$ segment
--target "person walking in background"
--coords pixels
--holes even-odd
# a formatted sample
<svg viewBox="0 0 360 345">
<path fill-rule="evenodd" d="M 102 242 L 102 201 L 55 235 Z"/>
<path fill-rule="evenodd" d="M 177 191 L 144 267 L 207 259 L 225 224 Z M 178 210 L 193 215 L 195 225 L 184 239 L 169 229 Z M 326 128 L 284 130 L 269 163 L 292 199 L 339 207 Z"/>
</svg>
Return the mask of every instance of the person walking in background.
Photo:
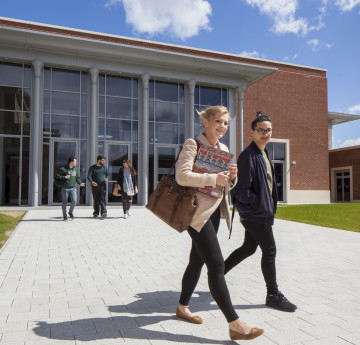
<svg viewBox="0 0 360 345">
<path fill-rule="evenodd" d="M 182 289 L 178 306 L 176 310 L 176 315 L 193 323 L 199 324 L 204 321 L 200 317 L 192 314 L 189 308 L 189 302 L 200 277 L 202 268 L 205 262 L 208 272 L 208 282 L 211 294 L 228 321 L 230 338 L 234 340 L 248 340 L 256 338 L 263 333 L 263 329 L 251 328 L 240 320 L 232 304 L 224 275 L 224 261 L 217 236 L 220 218 L 225 218 L 229 228 L 231 222 L 227 195 L 229 190 L 236 184 L 237 168 L 236 164 L 231 165 L 228 171 L 224 171 L 217 173 L 199 173 L 193 172 L 194 161 L 198 153 L 197 142 L 193 139 L 187 139 L 179 156 L 178 165 L 176 172 L 176 178 L 179 185 L 191 187 L 205 187 L 210 186 L 214 188 L 218 185 L 223 187 L 220 198 L 197 192 L 198 205 L 187 232 L 192 240 L 192 245 L 189 262 L 182 280 Z M 214 147 L 224 151 L 228 152 L 227 146 L 218 142 L 228 130 L 230 116 L 227 108 L 223 106 L 212 106 L 200 113 L 205 131 L 196 138 L 201 144 Z"/>
<path fill-rule="evenodd" d="M 106 182 L 108 182 L 109 174 L 107 169 L 105 165 L 106 158 L 101 155 L 97 156 L 97 163 L 93 165 L 89 168 L 88 175 L 87 177 L 90 182 L 92 186 L 92 191 L 94 203 L 93 204 L 94 211 L 93 214 L 94 218 L 96 218 L 100 215 L 102 219 L 107 218 L 106 199 Z"/>
<path fill-rule="evenodd" d="M 270 139 L 272 134 L 272 123 L 270 117 L 258 112 L 251 125 L 252 130 L 251 133 L 253 140 L 251 144 L 239 155 L 237 163 L 238 167 L 238 183 L 232 191 L 234 199 L 234 204 L 240 215 L 241 222 L 245 229 L 245 237 L 242 246 L 233 252 L 225 261 L 225 274 L 245 259 L 255 253 L 259 245 L 262 251 L 261 268 L 266 284 L 267 290 L 266 305 L 282 311 L 294 312 L 297 308 L 295 305 L 288 301 L 284 295 L 278 290 L 275 262 L 276 252 L 276 246 L 272 228 L 276 211 L 277 201 L 277 195 L 273 164 L 267 153 L 266 146 Z"/>
<path fill-rule="evenodd" d="M 124 216 L 125 219 L 131 215 L 130 210 L 131 205 L 133 200 L 133 196 L 138 193 L 137 180 L 137 175 L 136 171 L 132 165 L 130 160 L 126 158 L 122 161 L 123 165 L 119 170 L 118 178 L 117 180 L 118 188 L 121 192 L 122 196 L 122 200 Z"/>
<path fill-rule="evenodd" d="M 85 183 L 82 183 L 76 167 L 77 163 L 77 158 L 71 155 L 68 159 L 68 163 L 67 166 L 61 167 L 57 174 L 56 173 L 55 179 L 64 181 L 62 188 L 62 206 L 63 220 L 66 221 L 68 220 L 67 213 L 67 204 L 69 196 L 71 201 L 69 212 L 69 217 L 74 220 L 74 216 L 73 212 L 76 205 L 77 200 L 77 196 L 76 183 L 80 185 L 81 187 L 85 186 Z"/>
</svg>

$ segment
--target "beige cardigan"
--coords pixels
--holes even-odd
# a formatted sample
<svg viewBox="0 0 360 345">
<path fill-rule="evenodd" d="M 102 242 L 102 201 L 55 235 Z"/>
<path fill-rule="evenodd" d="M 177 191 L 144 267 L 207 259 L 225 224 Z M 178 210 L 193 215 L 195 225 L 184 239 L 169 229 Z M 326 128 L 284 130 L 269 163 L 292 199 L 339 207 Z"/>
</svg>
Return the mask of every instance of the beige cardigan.
<svg viewBox="0 0 360 345">
<path fill-rule="evenodd" d="M 216 174 L 210 174 L 206 173 L 202 174 L 192 172 L 194 161 L 197 154 L 197 145 L 195 139 L 187 139 L 184 144 L 178 160 L 178 165 L 176 171 L 176 177 L 177 183 L 183 186 L 194 187 L 216 186 Z M 236 185 L 237 179 L 232 184 L 229 180 L 228 186 L 225 186 L 223 196 L 220 198 L 211 197 L 203 193 L 197 192 L 198 206 L 196 210 L 190 226 L 199 232 L 216 209 L 221 203 L 221 218 L 226 219 L 227 225 L 230 230 L 231 223 L 229 207 L 227 200 L 228 191 Z M 197 138 L 202 144 L 211 146 L 210 144 L 204 135 L 200 134 Z M 229 151 L 226 145 L 222 144 L 218 141 L 216 146 L 220 149 L 228 152 Z"/>
</svg>

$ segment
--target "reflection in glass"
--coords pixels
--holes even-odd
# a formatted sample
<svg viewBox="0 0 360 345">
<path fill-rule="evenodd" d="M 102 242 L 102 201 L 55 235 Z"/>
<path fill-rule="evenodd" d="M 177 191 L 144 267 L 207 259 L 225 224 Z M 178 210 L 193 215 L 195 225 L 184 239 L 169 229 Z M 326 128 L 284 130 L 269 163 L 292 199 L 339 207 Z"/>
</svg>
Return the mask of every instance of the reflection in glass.
<svg viewBox="0 0 360 345">
<path fill-rule="evenodd" d="M 274 146 L 274 160 L 285 160 L 285 144 L 281 143 L 274 143 L 273 148 Z"/>
<path fill-rule="evenodd" d="M 149 141 L 150 143 L 154 143 L 155 136 L 154 131 L 154 124 L 153 122 L 149 122 Z"/>
<path fill-rule="evenodd" d="M 20 135 L 21 133 L 21 111 L 17 112 L 7 111 L 0 111 L 0 134 L 8 134 Z"/>
<path fill-rule="evenodd" d="M 52 92 L 52 114 L 60 114 L 75 115 L 79 115 L 80 113 L 80 94 L 69 93 L 59 92 Z"/>
<path fill-rule="evenodd" d="M 30 135 L 30 116 L 31 116 L 29 112 L 23 112 L 22 116 L 23 118 L 23 125 L 22 134 L 25 135 Z"/>
<path fill-rule="evenodd" d="M 82 72 L 81 75 L 81 93 L 87 93 L 88 83 L 88 74 L 86 72 Z"/>
<path fill-rule="evenodd" d="M 106 114 L 107 118 L 130 119 L 131 119 L 131 99 L 115 97 L 108 97 L 110 96 L 106 97 Z"/>
<path fill-rule="evenodd" d="M 105 136 L 105 119 L 101 118 L 99 118 L 99 122 L 98 135 L 99 140 L 104 140 Z"/>
<path fill-rule="evenodd" d="M 105 97 L 103 96 L 99 96 L 99 115 L 100 117 L 104 117 L 105 115 Z"/>
<path fill-rule="evenodd" d="M 49 151 L 50 153 L 49 147 L 49 143 L 47 138 L 46 137 L 43 141 L 42 163 L 42 204 L 44 205 L 48 204 L 48 193 L 49 173 Z"/>
<path fill-rule="evenodd" d="M 51 118 L 51 136 L 53 137 L 70 138 L 79 138 L 80 117 L 69 116 L 66 116 L 62 115 L 58 116 L 53 115 Z"/>
<path fill-rule="evenodd" d="M 154 110 L 155 106 L 154 105 L 154 101 L 149 101 L 149 121 L 154 121 Z"/>
<path fill-rule="evenodd" d="M 284 192 L 283 194 L 284 188 L 284 163 L 280 163 L 276 162 L 275 161 L 274 166 L 276 181 L 276 187 L 278 199 L 278 201 L 284 201 Z"/>
<path fill-rule="evenodd" d="M 178 130 L 177 125 L 172 124 L 168 124 L 158 123 L 157 122 L 155 132 L 156 130 L 156 142 L 159 143 L 178 144 Z"/>
<path fill-rule="evenodd" d="M 158 152 L 157 173 L 157 183 L 161 180 L 162 176 L 167 175 L 170 169 L 176 158 L 176 149 L 174 148 L 159 147 L 157 148 Z M 174 178 L 175 178 L 175 174 L 174 169 L 170 175 Z"/>
<path fill-rule="evenodd" d="M 44 91 L 44 95 L 43 110 L 44 113 L 50 113 L 50 91 Z"/>
<path fill-rule="evenodd" d="M 134 98 L 138 98 L 138 79 L 134 78 L 133 78 L 132 82 L 133 86 L 133 92 L 132 97 Z"/>
<path fill-rule="evenodd" d="M 48 137 L 50 136 L 50 115 L 46 114 L 44 114 L 43 119 L 43 136 Z"/>
<path fill-rule="evenodd" d="M 32 68 L 29 66 L 24 66 L 24 81 L 23 86 L 27 88 L 29 88 L 31 87 L 32 79 Z"/>
<path fill-rule="evenodd" d="M 30 111 L 31 94 L 31 90 L 29 89 L 23 89 L 23 110 L 26 111 Z"/>
<path fill-rule="evenodd" d="M 0 86 L 0 109 L 9 110 L 21 110 L 22 100 L 22 90 L 21 88 Z"/>
<path fill-rule="evenodd" d="M 131 121 L 113 120 L 108 119 L 106 125 L 106 139 L 109 140 L 130 141 L 131 139 Z"/>
<path fill-rule="evenodd" d="M 69 91 L 76 92 L 80 92 L 80 72 L 76 71 L 62 70 L 53 68 L 52 71 L 52 89 L 54 90 Z"/>
<path fill-rule="evenodd" d="M 200 93 L 200 101 L 202 105 L 217 105 L 221 104 L 221 89 L 217 88 L 213 88 L 209 87 L 201 86 Z"/>
<path fill-rule="evenodd" d="M 81 139 L 86 139 L 87 137 L 87 118 L 85 117 L 81 117 Z"/>
<path fill-rule="evenodd" d="M 22 65 L 1 62 L 0 65 L 0 71 L 1 81 L 0 81 L 2 85 L 14 86 L 21 87 L 22 85 Z"/>
<path fill-rule="evenodd" d="M 51 69 L 49 68 L 45 68 L 44 71 L 44 89 L 49 90 L 51 89 Z"/>
<path fill-rule="evenodd" d="M 155 99 L 158 100 L 173 102 L 178 102 L 178 84 L 176 83 L 172 83 L 156 81 L 155 84 Z"/>
<path fill-rule="evenodd" d="M 119 77 L 106 75 L 106 94 L 109 95 L 116 96 L 131 97 L 131 78 L 129 77 Z"/>
<path fill-rule="evenodd" d="M 155 120 L 158 122 L 166 122 L 177 123 L 178 121 L 178 104 L 176 103 L 155 102 Z"/>
<path fill-rule="evenodd" d="M 105 75 L 101 74 L 99 76 L 99 94 L 101 95 L 105 95 Z"/>
<path fill-rule="evenodd" d="M 30 139 L 27 137 L 23 137 L 22 150 L 22 165 L 21 170 L 22 168 L 21 175 L 21 205 L 28 205 L 28 198 L 29 176 L 29 157 Z"/>
<path fill-rule="evenodd" d="M 133 141 L 137 142 L 138 140 L 138 121 L 133 121 L 132 124 L 132 141 Z"/>
<path fill-rule="evenodd" d="M 81 97 L 81 115 L 85 115 L 86 117 L 87 113 L 87 95 L 82 94 Z"/>
<path fill-rule="evenodd" d="M 0 183 L 0 204 L 17 205 L 19 204 L 19 191 L 20 157 L 20 138 L 14 138 L 0 137 L 0 155 L 2 158 L 0 162 L 1 171 L 2 171 Z"/>
</svg>

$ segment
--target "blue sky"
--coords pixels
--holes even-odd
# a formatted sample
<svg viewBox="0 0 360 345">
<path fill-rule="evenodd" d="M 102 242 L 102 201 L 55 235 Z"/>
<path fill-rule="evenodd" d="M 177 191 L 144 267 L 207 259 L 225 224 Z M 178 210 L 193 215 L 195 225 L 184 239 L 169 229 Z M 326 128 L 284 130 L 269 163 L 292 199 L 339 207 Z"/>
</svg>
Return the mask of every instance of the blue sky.
<svg viewBox="0 0 360 345">
<path fill-rule="evenodd" d="M 256 57 L 327 69 L 328 87 L 328 110 L 337 112 L 360 114 L 360 70 L 359 66 L 360 54 L 360 0 L 206 0 L 64 0 L 60 1 L 30 0 L 7 1 L 2 0 L 0 4 L 0 16 L 125 36 L 193 47 Z M 333 147 L 360 145 L 360 120 L 339 125 L 333 126 Z"/>
</svg>

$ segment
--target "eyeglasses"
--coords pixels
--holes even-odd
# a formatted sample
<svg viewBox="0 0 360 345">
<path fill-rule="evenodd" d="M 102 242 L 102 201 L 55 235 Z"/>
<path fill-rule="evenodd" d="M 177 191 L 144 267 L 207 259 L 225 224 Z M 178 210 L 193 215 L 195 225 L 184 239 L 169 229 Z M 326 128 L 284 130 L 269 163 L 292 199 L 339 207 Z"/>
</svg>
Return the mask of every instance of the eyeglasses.
<svg viewBox="0 0 360 345">
<path fill-rule="evenodd" d="M 255 129 L 256 132 L 257 130 L 258 134 L 262 135 L 266 134 L 270 134 L 272 133 L 272 129 L 271 128 L 265 129 L 267 130 L 260 128 L 259 129 Z"/>
</svg>

